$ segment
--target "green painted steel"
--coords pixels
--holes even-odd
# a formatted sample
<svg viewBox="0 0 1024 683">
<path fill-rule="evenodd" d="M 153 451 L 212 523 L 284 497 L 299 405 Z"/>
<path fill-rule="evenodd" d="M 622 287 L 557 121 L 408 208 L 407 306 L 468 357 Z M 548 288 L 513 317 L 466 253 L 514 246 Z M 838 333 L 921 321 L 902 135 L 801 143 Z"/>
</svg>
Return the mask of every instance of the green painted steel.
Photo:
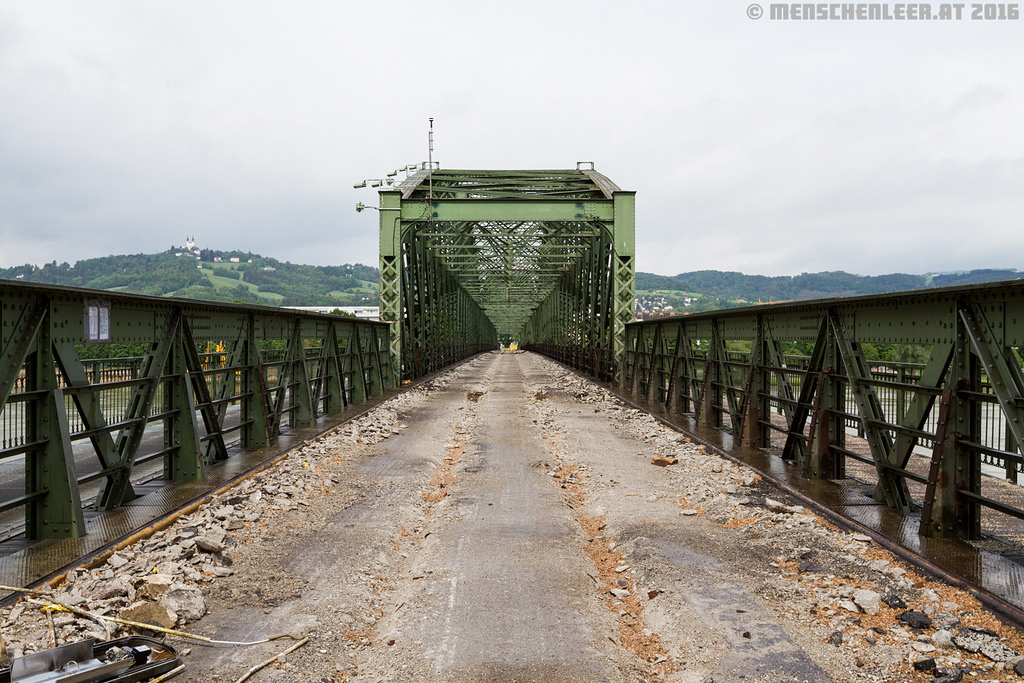
<svg viewBox="0 0 1024 683">
<path fill-rule="evenodd" d="M 624 343 L 625 324 L 634 316 L 635 193 L 623 191 L 588 164 L 578 164 L 576 170 L 446 170 L 424 166 L 404 181 L 380 192 L 381 320 L 392 323 L 390 346 L 397 375 L 404 379 L 421 376 L 481 350 L 497 348 L 500 338 L 543 352 L 603 378 L 611 378 Z"/>
<path fill-rule="evenodd" d="M 844 479 L 853 461 L 872 467 L 858 469 L 858 476 L 869 481 L 877 500 L 910 516 L 921 512 L 920 530 L 925 535 L 977 539 L 983 531 L 985 515 L 1005 514 L 1024 519 L 1013 487 L 985 486 L 996 477 L 1015 483 L 1024 466 L 1019 444 L 1024 442 L 1024 280 L 1004 283 L 726 310 L 629 324 L 620 390 L 675 413 L 692 416 L 697 425 L 731 432 L 733 443 L 760 448 L 774 447 L 807 478 Z M 918 362 L 880 361 L 882 348 L 893 354 L 917 354 Z"/>
<path fill-rule="evenodd" d="M 228 457 L 226 435 L 236 437 L 243 448 L 265 447 L 288 426 L 307 426 L 325 413 L 335 413 L 392 389 L 387 324 L 283 309 L 160 298 L 0 281 L 0 461 L 25 460 L 24 494 L 0 501 L 0 511 L 23 507 L 28 538 L 77 537 L 85 533 L 80 485 L 97 479 L 101 485 L 93 506 L 99 510 L 112 510 L 135 498 L 130 477 L 140 461 L 160 458 L 166 479 L 185 480 L 203 478 L 209 465 Z M 140 359 L 81 360 L 82 352 L 110 344 L 136 344 L 144 351 Z M 226 427 L 226 415 L 237 405 L 237 417 Z"/>
</svg>

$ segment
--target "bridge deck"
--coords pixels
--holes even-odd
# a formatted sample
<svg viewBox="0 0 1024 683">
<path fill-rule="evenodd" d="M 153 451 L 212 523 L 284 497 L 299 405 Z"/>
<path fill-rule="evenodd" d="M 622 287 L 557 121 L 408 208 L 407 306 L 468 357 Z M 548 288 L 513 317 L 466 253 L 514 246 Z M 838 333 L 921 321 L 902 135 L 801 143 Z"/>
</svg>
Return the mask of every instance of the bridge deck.
<svg viewBox="0 0 1024 683">
<path fill-rule="evenodd" d="M 58 596 L 83 598 L 88 608 L 118 611 L 129 602 L 127 594 L 110 596 L 111 580 L 139 587 L 153 572 L 202 570 L 207 615 L 183 628 L 220 640 L 251 641 L 281 632 L 308 633 L 312 642 L 275 665 L 267 680 L 554 680 L 565 681 L 708 680 L 915 680 L 908 663 L 928 656 L 995 674 L 993 662 L 958 650 L 939 635 L 938 623 L 997 629 L 1008 646 L 1024 652 L 1024 637 L 1002 626 L 969 595 L 910 570 L 869 539 L 843 532 L 797 505 L 787 493 L 615 399 L 607 391 L 532 353 L 487 353 L 392 400 L 340 430 L 296 448 L 276 466 L 244 480 L 180 522 L 119 554 L 124 565 L 83 573 Z M 190 645 L 187 680 L 230 679 L 288 647 L 277 641 L 250 649 Z M 882 603 L 874 614 L 853 604 L 858 589 L 899 598 L 934 617 L 936 625 L 915 631 L 898 622 L 902 609 Z M 38 612 L 25 611 L 4 633 L 15 650 L 46 631 Z M 227 528 L 225 560 L 193 551 L 180 556 L 194 535 L 215 536 Z M 680 462 L 665 468 L 652 466 L 654 457 L 677 457 Z M 969 555 L 972 546 L 945 542 Z"/>
<path fill-rule="evenodd" d="M 785 491 L 616 399 L 611 393 L 533 353 L 486 353 L 385 403 L 321 438 L 293 434 L 294 449 L 272 467 L 243 478 L 173 525 L 118 553 L 117 562 L 80 572 L 55 597 L 97 611 L 119 612 L 142 594 L 155 572 L 204 587 L 206 616 L 178 627 L 219 640 L 248 642 L 283 632 L 308 635 L 311 641 L 266 672 L 267 680 L 582 681 L 693 680 L 826 681 L 930 679 L 908 664 L 931 655 L 942 666 L 963 666 L 983 677 L 996 674 L 994 661 L 956 648 L 948 639 L 964 626 L 996 630 L 1007 647 L 1024 652 L 1024 635 L 1000 624 L 970 594 L 929 579 L 866 538 L 850 534 L 800 506 L 799 478 Z M 289 645 L 278 640 L 247 649 L 188 644 L 186 680 L 232 679 Z M 945 541 L 945 560 L 975 564 L 977 581 L 1006 583 L 1014 601 L 1019 565 L 963 543 Z M 4 636 L 15 653 L 46 638 L 45 617 L 31 609 L 4 613 Z M 851 488 L 835 488 L 829 499 L 873 531 L 884 531 L 888 512 Z M 898 621 L 906 607 L 931 614 L 934 624 L 914 630 Z M 57 625 L 59 643 L 78 640 L 90 625 Z M 218 556 L 189 543 L 198 536 L 215 540 L 226 531 Z M 44 558 L 57 546 L 38 544 L 22 552 Z M 767 458 L 759 466 L 776 474 L 785 472 Z M 651 465 L 660 456 L 680 462 L 664 468 Z M 864 591 L 886 599 L 873 610 Z M 186 486 L 163 501 L 187 496 Z"/>
<path fill-rule="evenodd" d="M 713 525 L 682 515 L 667 471 L 652 467 L 634 435 L 621 433 L 619 421 L 582 409 L 572 394 L 553 385 L 550 364 L 533 355 L 505 353 L 482 356 L 440 392 L 399 413 L 407 429 L 343 464 L 340 471 L 360 497 L 327 504 L 318 517 L 295 516 L 297 539 L 264 528 L 241 538 L 236 574 L 227 580 L 211 616 L 200 621 L 204 631 L 232 640 L 250 640 L 293 623 L 315 624 L 329 658 L 355 667 L 361 679 L 472 681 L 626 681 L 668 675 L 670 668 L 762 680 L 798 675 L 802 681 L 829 681 L 807 650 L 825 649 L 820 643 L 798 644 L 779 615 L 758 606 L 756 581 L 732 566 L 743 554 L 739 548 L 715 548 Z M 205 649 L 193 655 L 197 673 L 232 670 L 256 655 Z M 237 591 L 244 584 L 265 586 L 263 605 L 251 600 L 240 606 Z M 319 674 L 314 653 L 295 660 L 297 672 Z M 633 552 L 607 546 L 613 537 Z M 628 593 L 620 598 L 608 592 L 622 585 Z M 663 591 L 654 601 L 646 597 L 651 590 Z M 655 617 L 644 616 L 649 603 Z"/>
</svg>

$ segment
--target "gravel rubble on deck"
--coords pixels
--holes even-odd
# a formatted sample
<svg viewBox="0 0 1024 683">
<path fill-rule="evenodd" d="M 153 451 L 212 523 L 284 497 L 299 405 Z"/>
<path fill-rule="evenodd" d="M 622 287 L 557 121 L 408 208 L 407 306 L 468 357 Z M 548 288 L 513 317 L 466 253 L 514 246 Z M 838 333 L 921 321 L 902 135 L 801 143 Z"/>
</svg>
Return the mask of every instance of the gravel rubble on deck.
<svg viewBox="0 0 1024 683">
<path fill-rule="evenodd" d="M 754 579 L 763 606 L 774 612 L 817 663 L 838 681 L 966 680 L 973 681 L 1014 681 L 1024 679 L 1024 635 L 996 618 L 972 595 L 919 573 L 862 534 L 845 532 L 792 500 L 752 470 L 713 453 L 644 412 L 624 404 L 609 391 L 545 359 L 552 369 L 552 380 L 536 388 L 539 398 L 561 392 L 594 412 L 599 412 L 649 447 L 636 456 L 636 468 L 647 467 L 646 477 L 660 478 L 684 517 L 700 519 L 742 538 L 748 551 L 724 563 Z M 657 567 L 642 568 L 651 556 L 643 551 L 643 538 L 624 544 L 635 574 L 650 577 L 651 583 L 641 586 L 642 592 L 663 590 Z M 611 533 L 629 522 L 613 518 L 618 482 L 596 478 L 588 485 L 597 492 L 604 491 L 602 512 L 608 514 Z M 563 418 L 542 399 L 536 403 L 540 424 L 557 431 Z M 556 461 L 576 461 L 579 471 L 588 471 L 588 454 L 576 452 L 571 446 L 554 452 Z M 657 468 L 649 463 L 656 456 L 678 460 L 676 464 Z M 665 494 L 652 487 L 650 502 Z"/>
<path fill-rule="evenodd" d="M 377 443 L 404 429 L 397 416 L 447 384 L 458 369 L 433 377 L 348 423 L 289 452 L 279 463 L 205 502 L 197 511 L 179 518 L 169 527 L 111 554 L 100 566 L 72 569 L 46 599 L 98 614 L 188 631 L 187 626 L 207 613 L 207 597 L 211 583 L 235 573 L 233 554 L 238 531 L 290 511 L 308 511 L 318 497 L 328 495 L 339 485 L 337 478 L 317 476 L 317 459 L 328 458 L 343 448 Z M 0 626 L 11 658 L 53 647 L 54 635 L 58 645 L 90 638 L 105 639 L 135 632 L 132 628 L 109 622 L 102 624 L 65 611 L 52 612 L 52 634 L 45 611 L 24 600 L 0 611 Z"/>
</svg>

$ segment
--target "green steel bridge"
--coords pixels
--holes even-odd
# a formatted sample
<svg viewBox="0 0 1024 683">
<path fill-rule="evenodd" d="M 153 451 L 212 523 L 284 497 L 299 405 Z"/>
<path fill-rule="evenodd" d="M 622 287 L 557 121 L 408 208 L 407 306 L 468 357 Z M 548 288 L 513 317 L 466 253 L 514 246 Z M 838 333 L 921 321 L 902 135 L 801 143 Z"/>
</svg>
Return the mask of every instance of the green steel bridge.
<svg viewBox="0 0 1024 683">
<path fill-rule="evenodd" d="M 0 288 L 0 515 L 26 539 L 75 539 L 88 535 L 87 518 L 117 512 L 138 497 L 135 475 L 147 464 L 159 480 L 201 482 L 222 463 L 388 396 L 404 384 L 511 341 L 565 363 L 616 389 L 622 396 L 715 437 L 725 450 L 756 451 L 788 466 L 799 480 L 859 488 L 883 508 L 913 523 L 919 536 L 976 539 L 990 533 L 1024 542 L 1024 497 L 1018 484 L 1024 439 L 1024 281 L 749 307 L 634 323 L 635 192 L 622 190 L 588 163 L 564 170 L 495 171 L 443 170 L 427 163 L 379 191 L 381 321 L 375 322 L 285 309 L 151 297 L 5 281 Z M 143 344 L 141 357 L 89 360 L 96 348 L 117 343 Z M 914 353 L 925 362 L 881 361 L 873 353 L 880 346 Z"/>
<path fill-rule="evenodd" d="M 499 340 L 513 340 L 548 353 L 602 379 L 610 379 L 624 348 L 625 326 L 633 319 L 635 267 L 635 192 L 622 190 L 588 163 L 580 163 L 575 170 L 489 171 L 424 168 L 379 193 L 381 320 L 392 323 L 390 349 L 402 378 L 412 378 L 436 370 L 473 351 L 497 347 Z"/>
</svg>

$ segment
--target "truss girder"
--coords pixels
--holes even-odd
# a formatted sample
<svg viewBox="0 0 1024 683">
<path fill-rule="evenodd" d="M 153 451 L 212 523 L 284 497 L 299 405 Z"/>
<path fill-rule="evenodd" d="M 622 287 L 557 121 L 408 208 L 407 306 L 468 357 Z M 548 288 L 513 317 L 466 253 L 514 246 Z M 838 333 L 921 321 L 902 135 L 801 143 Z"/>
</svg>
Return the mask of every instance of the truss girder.
<svg viewBox="0 0 1024 683">
<path fill-rule="evenodd" d="M 229 456 L 224 433 L 234 431 L 243 448 L 262 447 L 282 431 L 283 423 L 309 424 L 319 416 L 365 400 L 392 388 L 386 324 L 283 309 L 138 296 L 94 290 L 51 287 L 4 281 L 0 289 L 0 459 L 25 458 L 24 494 L 0 502 L 0 510 L 23 506 L 28 537 L 78 537 L 86 533 L 79 486 L 86 481 L 101 480 L 94 507 L 109 511 L 133 499 L 132 475 L 141 459 L 161 458 L 166 479 L 203 478 L 208 466 Z M 82 360 L 82 351 L 109 344 L 139 344 L 146 350 L 142 359 Z M 233 426 L 226 425 L 226 412 L 238 406 Z M 212 346 L 221 350 L 213 354 L 201 351 Z"/>
<path fill-rule="evenodd" d="M 500 335 L 610 378 L 622 349 L 625 322 L 633 318 L 634 274 L 633 192 L 623 192 L 595 170 L 555 171 L 439 171 L 418 173 L 396 188 L 380 192 L 381 276 L 381 317 L 392 324 L 391 347 L 397 372 L 405 379 L 430 372 L 470 353 L 496 346 Z"/>
<path fill-rule="evenodd" d="M 981 486 L 983 460 L 1014 482 L 1024 462 L 1020 447 L 1024 436 L 1024 281 L 732 309 L 628 324 L 621 390 L 677 412 L 689 413 L 706 427 L 733 429 L 745 445 L 781 447 L 781 458 L 793 461 L 802 477 L 844 479 L 848 456 L 866 457 L 875 469 L 874 498 L 909 516 L 922 506 L 928 512 L 920 527 L 922 535 L 978 538 L 983 514 L 1007 514 L 1024 519 L 1024 510 L 1009 501 L 986 495 Z M 917 348 L 926 361 L 918 364 L 881 361 L 864 351 L 871 344 Z M 913 472 L 910 461 L 916 446 L 929 447 L 931 460 L 927 480 L 919 467 Z M 784 354 L 782 343 L 802 344 L 810 355 L 794 356 Z M 768 428 L 782 431 L 781 439 L 772 445 Z M 847 441 L 853 436 L 863 439 L 856 453 Z M 911 481 L 926 487 L 911 490 Z"/>
</svg>

